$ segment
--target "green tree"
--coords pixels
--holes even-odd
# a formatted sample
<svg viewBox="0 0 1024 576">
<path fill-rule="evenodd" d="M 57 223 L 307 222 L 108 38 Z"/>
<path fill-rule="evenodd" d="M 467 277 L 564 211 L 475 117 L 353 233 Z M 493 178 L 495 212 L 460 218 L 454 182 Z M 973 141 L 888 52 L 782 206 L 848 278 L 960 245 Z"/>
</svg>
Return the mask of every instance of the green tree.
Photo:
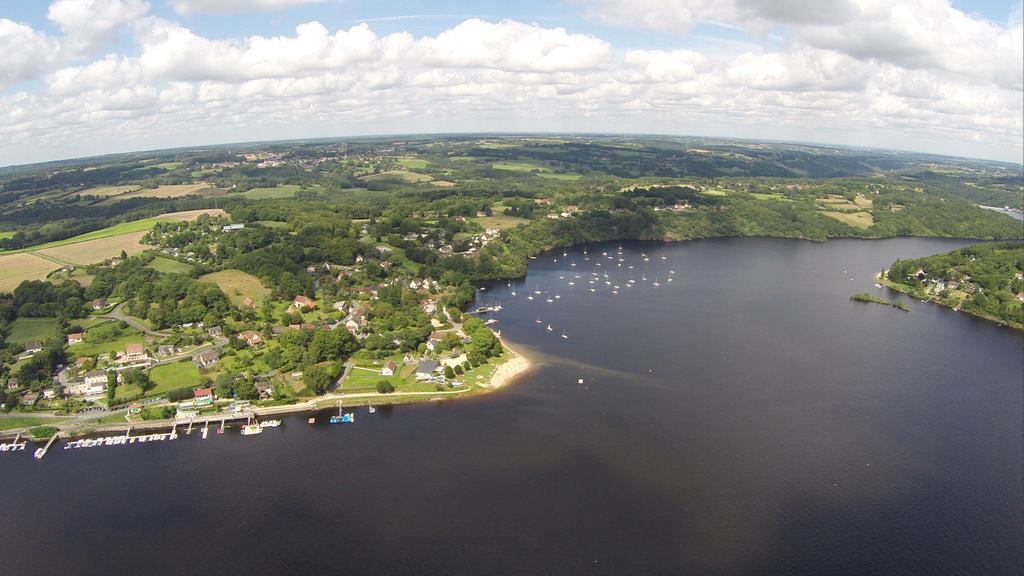
<svg viewBox="0 0 1024 576">
<path fill-rule="evenodd" d="M 394 392 L 395 388 L 392 383 L 386 380 L 381 380 L 377 382 L 376 387 L 377 392 L 383 394 L 389 394 Z"/>
<path fill-rule="evenodd" d="M 308 390 L 317 395 L 323 394 L 329 387 L 331 383 L 331 377 L 328 371 L 324 367 L 317 365 L 313 365 L 306 368 L 303 373 L 303 380 Z"/>
</svg>

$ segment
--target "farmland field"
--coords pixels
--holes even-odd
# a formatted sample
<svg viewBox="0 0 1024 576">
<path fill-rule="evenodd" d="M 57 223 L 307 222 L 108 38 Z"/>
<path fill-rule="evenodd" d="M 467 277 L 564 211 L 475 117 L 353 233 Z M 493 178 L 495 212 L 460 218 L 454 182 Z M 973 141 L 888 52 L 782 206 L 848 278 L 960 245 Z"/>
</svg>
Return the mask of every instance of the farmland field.
<svg viewBox="0 0 1024 576">
<path fill-rule="evenodd" d="M 171 198 L 195 195 L 209 196 L 221 193 L 219 189 L 212 188 L 208 183 L 197 183 L 193 184 L 167 185 L 161 185 L 154 189 L 140 189 L 109 199 L 103 203 L 107 204 L 126 199 L 143 197 L 150 198 Z"/>
<path fill-rule="evenodd" d="M 550 168 L 544 166 L 523 162 L 496 162 L 491 165 L 492 168 L 500 170 L 523 172 L 530 172 L 534 171 L 541 172 L 551 172 Z"/>
<path fill-rule="evenodd" d="M 865 212 L 850 212 L 828 211 L 822 211 L 821 213 L 827 216 L 846 223 L 852 226 L 863 229 L 869 227 L 874 223 L 872 214 Z"/>
<path fill-rule="evenodd" d="M 11 231 L 0 231 L 0 239 L 10 238 L 14 236 L 15 232 Z"/>
<path fill-rule="evenodd" d="M 58 321 L 54 318 L 29 318 L 19 318 L 10 324 L 10 333 L 7 340 L 16 343 L 22 343 L 36 341 L 40 342 L 54 336 Z"/>
<path fill-rule="evenodd" d="M 227 295 L 233 304 L 240 305 L 247 296 L 251 298 L 258 303 L 269 296 L 270 290 L 263 286 L 258 278 L 242 271 L 233 268 L 201 276 L 198 280 L 214 283 Z"/>
<path fill-rule="evenodd" d="M 543 178 L 549 179 L 574 181 L 582 178 L 582 175 L 574 173 L 563 173 L 545 172 L 541 172 L 537 175 Z"/>
<path fill-rule="evenodd" d="M 398 180 L 411 183 L 426 182 L 432 180 L 431 176 L 405 170 L 393 170 L 372 174 L 368 174 L 360 178 L 367 181 L 382 180 Z"/>
<path fill-rule="evenodd" d="M 3 273 L 0 277 L 0 291 L 10 292 L 24 280 L 44 280 L 51 271 L 58 269 L 60 265 L 33 254 L 23 253 L 0 255 L 0 269 Z"/>
<path fill-rule="evenodd" d="M 512 228 L 518 225 L 528 223 L 529 220 L 513 216 L 508 216 L 501 214 L 496 214 L 492 216 L 474 218 L 472 219 L 486 229 L 491 228 L 496 228 L 501 229 Z"/>
<path fill-rule="evenodd" d="M 141 244 L 140 240 L 148 231 L 141 231 L 102 238 L 39 250 L 39 254 L 50 257 L 63 262 L 69 262 L 76 265 L 82 265 L 96 263 L 119 256 L 123 250 L 129 257 L 140 253 L 151 247 Z"/>
<path fill-rule="evenodd" d="M 90 195 L 93 196 L 105 197 L 116 196 L 138 190 L 142 187 L 138 185 L 119 185 L 115 186 L 98 186 L 82 190 L 76 193 L 82 196 Z"/>
<path fill-rule="evenodd" d="M 169 220 L 174 221 L 193 221 L 200 215 L 206 213 L 212 216 L 223 216 L 227 214 L 221 209 L 203 209 L 187 211 L 167 213 L 155 217 L 120 223 L 110 227 L 97 230 L 70 238 L 16 250 L 0 252 L 0 255 L 41 250 L 115 236 L 138 232 L 144 232 L 150 230 L 156 222 Z"/>
<path fill-rule="evenodd" d="M 300 186 L 288 184 L 274 187 L 257 188 L 253 188 L 243 193 L 242 196 L 252 199 L 258 199 L 279 198 L 292 197 L 300 190 Z"/>
<path fill-rule="evenodd" d="M 190 265 L 168 258 L 157 256 L 150 262 L 148 266 L 160 272 L 169 274 L 174 273 L 188 274 L 194 268 Z"/>
<path fill-rule="evenodd" d="M 413 170 L 426 168 L 430 163 L 426 160 L 418 158 L 399 158 L 397 163 L 401 164 L 404 168 Z"/>
</svg>

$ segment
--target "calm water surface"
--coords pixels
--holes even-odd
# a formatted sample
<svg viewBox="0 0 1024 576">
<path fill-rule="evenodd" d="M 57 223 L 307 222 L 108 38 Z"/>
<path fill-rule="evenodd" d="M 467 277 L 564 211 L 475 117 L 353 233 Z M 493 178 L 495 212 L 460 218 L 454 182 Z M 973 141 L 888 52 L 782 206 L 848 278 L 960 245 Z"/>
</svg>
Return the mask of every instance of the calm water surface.
<svg viewBox="0 0 1024 576">
<path fill-rule="evenodd" d="M 848 301 L 853 292 L 878 292 L 871 275 L 895 259 L 947 251 L 966 243 L 923 239 L 813 242 L 736 238 L 671 245 L 625 243 L 620 268 L 615 243 L 560 253 L 533 260 L 527 279 L 481 292 L 482 302 L 501 301 L 501 333 L 538 361 L 536 368 L 507 391 L 471 400 L 361 412 L 355 426 L 311 426 L 297 416 L 257 437 L 196 435 L 158 444 L 55 451 L 38 463 L 26 453 L 0 455 L 3 489 L 1 574 L 710 574 L 1019 574 L 1023 563 L 1022 412 L 1023 337 L 1014 332 L 904 297 L 912 312 Z"/>
</svg>

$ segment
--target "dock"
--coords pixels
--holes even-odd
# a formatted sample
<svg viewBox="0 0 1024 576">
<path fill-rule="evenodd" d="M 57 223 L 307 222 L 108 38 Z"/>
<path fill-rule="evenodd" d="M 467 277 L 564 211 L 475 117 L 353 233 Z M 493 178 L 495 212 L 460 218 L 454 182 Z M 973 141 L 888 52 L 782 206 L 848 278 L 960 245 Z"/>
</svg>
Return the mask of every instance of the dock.
<svg viewBox="0 0 1024 576">
<path fill-rule="evenodd" d="M 46 444 L 43 448 L 40 448 L 35 451 L 34 456 L 35 459 L 40 460 L 44 457 L 49 449 L 59 436 L 59 433 L 55 433 Z"/>
<path fill-rule="evenodd" d="M 9 443 L 0 443 L 0 452 L 19 451 L 24 450 L 26 445 L 26 441 L 20 441 L 21 434 L 19 433 L 13 441 Z"/>
</svg>

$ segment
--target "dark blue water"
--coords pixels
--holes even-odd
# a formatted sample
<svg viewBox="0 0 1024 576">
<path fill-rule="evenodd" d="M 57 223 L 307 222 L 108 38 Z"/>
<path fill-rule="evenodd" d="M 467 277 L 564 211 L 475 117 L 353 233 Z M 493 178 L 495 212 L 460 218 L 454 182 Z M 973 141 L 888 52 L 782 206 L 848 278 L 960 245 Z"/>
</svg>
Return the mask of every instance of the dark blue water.
<svg viewBox="0 0 1024 576">
<path fill-rule="evenodd" d="M 602 249 L 615 256 L 616 244 L 582 248 L 537 259 L 523 282 L 491 287 L 480 299 L 505 306 L 498 316 L 503 335 L 538 360 L 538 366 L 510 389 L 481 398 L 360 413 L 355 426 L 310 426 L 298 416 L 259 436 L 194 436 L 160 444 L 54 451 L 39 463 L 25 453 L 0 455 L 3 492 L 1 574 L 797 574 L 1020 574 L 1024 560 L 1022 335 L 936 306 L 906 299 L 912 312 L 848 301 L 853 292 L 876 292 L 871 275 L 894 260 L 949 250 L 965 243 L 919 239 L 813 242 L 737 238 L 679 244 L 624 244 L 623 261 L 601 259 L 619 295 L 602 282 L 588 283 Z M 625 289 L 631 271 L 637 284 Z"/>
</svg>

